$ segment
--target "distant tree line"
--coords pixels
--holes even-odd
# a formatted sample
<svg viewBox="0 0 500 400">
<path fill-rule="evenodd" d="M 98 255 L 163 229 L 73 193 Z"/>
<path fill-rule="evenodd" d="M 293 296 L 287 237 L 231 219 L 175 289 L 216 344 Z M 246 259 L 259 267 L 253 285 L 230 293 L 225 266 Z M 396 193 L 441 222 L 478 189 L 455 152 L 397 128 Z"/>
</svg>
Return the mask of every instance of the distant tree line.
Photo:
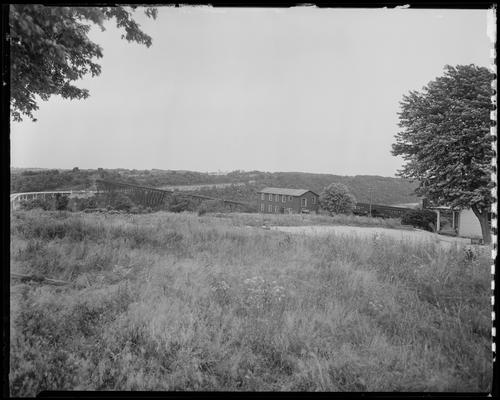
<svg viewBox="0 0 500 400">
<path fill-rule="evenodd" d="M 358 175 L 353 177 L 324 174 L 317 174 L 294 172 L 278 172 L 274 173 L 254 171 L 234 171 L 225 175 L 210 175 L 206 173 L 189 171 L 139 170 L 113 169 L 82 170 L 76 167 L 71 170 L 12 171 L 11 176 L 11 192 L 22 192 L 56 190 L 71 190 L 92 189 L 97 178 L 151 187 L 159 187 L 173 185 L 185 185 L 231 183 L 237 183 L 246 182 L 246 185 L 217 188 L 203 188 L 196 190 L 196 193 L 214 197 L 247 202 L 256 202 L 257 191 L 267 186 L 310 189 L 319 194 L 327 186 L 333 182 L 344 184 L 359 202 L 371 202 L 381 204 L 388 204 L 416 202 L 417 198 L 413 192 L 417 185 L 401 178 L 396 178 Z"/>
</svg>

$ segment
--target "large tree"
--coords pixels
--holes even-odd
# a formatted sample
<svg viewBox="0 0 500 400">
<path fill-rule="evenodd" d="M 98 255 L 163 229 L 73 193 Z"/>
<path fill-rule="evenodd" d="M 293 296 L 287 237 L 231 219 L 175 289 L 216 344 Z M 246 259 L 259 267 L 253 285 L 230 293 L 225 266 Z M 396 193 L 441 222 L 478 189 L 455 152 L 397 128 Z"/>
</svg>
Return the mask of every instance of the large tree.
<svg viewBox="0 0 500 400">
<path fill-rule="evenodd" d="M 34 120 L 33 111 L 38 109 L 36 96 L 47 101 L 51 95 L 60 95 L 64 98 L 75 99 L 87 98 L 89 94 L 88 90 L 77 87 L 71 83 L 89 73 L 93 76 L 99 75 L 101 71 L 100 65 L 95 62 L 95 58 L 101 58 L 103 54 L 100 46 L 90 40 L 87 35 L 93 23 L 104 30 L 104 21 L 115 19 L 117 27 L 124 30 L 121 38 L 149 46 L 153 43 L 151 37 L 144 33 L 131 15 L 138 6 L 86 7 L 63 7 L 28 4 L 10 5 L 9 19 L 10 33 L 11 91 L 11 116 L 16 121 L 21 121 L 23 114 Z M 157 12 L 155 8 L 148 7 L 143 10 L 148 17 L 156 18 Z"/>
<path fill-rule="evenodd" d="M 348 188 L 344 185 L 340 183 L 333 183 L 328 186 L 324 188 L 320 195 L 319 200 L 320 205 L 324 210 L 328 211 L 331 216 L 335 214 L 344 213 L 346 214 L 352 212 L 352 210 L 356 204 L 356 200 L 354 196 L 350 192 Z"/>
<path fill-rule="evenodd" d="M 488 214 L 492 203 L 491 190 L 493 184 L 490 178 L 493 152 L 490 131 L 490 112 L 493 108 L 491 98 L 493 94 L 492 83 L 494 76 L 487 68 L 470 65 L 452 67 L 447 65 L 443 76 L 432 81 L 419 92 L 413 91 L 402 97 L 399 126 L 403 129 L 395 136 L 396 141 L 392 146 L 392 155 L 401 155 L 406 162 L 402 170 L 398 171 L 399 175 L 420 182 L 415 192 L 437 205 L 444 205 L 463 208 L 471 208 L 480 221 L 484 243 L 491 243 L 491 238 L 488 222 Z"/>
</svg>

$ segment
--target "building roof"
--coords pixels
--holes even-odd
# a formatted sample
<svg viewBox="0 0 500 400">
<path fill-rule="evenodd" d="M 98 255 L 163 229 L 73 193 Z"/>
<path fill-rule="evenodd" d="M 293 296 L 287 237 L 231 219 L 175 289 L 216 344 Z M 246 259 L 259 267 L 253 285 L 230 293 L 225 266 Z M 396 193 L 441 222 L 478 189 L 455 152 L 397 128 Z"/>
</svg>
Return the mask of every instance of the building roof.
<svg viewBox="0 0 500 400">
<path fill-rule="evenodd" d="M 265 187 L 257 193 L 274 194 L 284 195 L 295 196 L 300 196 L 308 192 L 311 192 L 317 195 L 317 194 L 307 189 L 297 189 L 283 188 L 279 188 Z"/>
</svg>

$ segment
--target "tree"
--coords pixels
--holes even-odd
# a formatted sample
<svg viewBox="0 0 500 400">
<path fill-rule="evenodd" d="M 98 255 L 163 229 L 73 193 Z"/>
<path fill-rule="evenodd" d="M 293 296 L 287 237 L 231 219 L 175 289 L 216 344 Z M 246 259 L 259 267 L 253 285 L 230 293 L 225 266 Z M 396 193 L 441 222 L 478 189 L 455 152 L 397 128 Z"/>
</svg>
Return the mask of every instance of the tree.
<svg viewBox="0 0 500 400">
<path fill-rule="evenodd" d="M 405 225 L 410 225 L 424 229 L 430 231 L 434 231 L 436 226 L 437 220 L 437 215 L 433 212 L 429 210 L 412 210 L 405 212 L 401 219 L 401 223 Z"/>
<path fill-rule="evenodd" d="M 72 83 L 89 73 L 93 76 L 100 75 L 101 67 L 92 60 L 103 56 L 100 46 L 89 39 L 87 35 L 92 24 L 98 25 L 104 31 L 104 21 L 115 18 L 117 28 L 124 28 L 122 38 L 149 46 L 153 43 L 151 37 L 144 33 L 133 19 L 131 14 L 138 6 L 86 7 L 63 7 L 26 4 L 10 4 L 9 20 L 10 32 L 9 36 L 11 65 L 11 116 L 16 121 L 22 121 L 22 114 L 36 121 L 32 114 L 38 107 L 35 96 L 39 96 L 44 102 L 52 95 L 60 95 L 64 98 L 75 99 L 88 98 L 89 90 L 76 87 Z M 157 9 L 148 7 L 144 9 L 147 16 L 156 19 Z"/>
<path fill-rule="evenodd" d="M 356 200 L 354 196 L 350 193 L 348 188 L 344 185 L 339 183 L 332 183 L 324 189 L 322 193 L 320 194 L 319 201 L 322 208 L 329 212 L 330 215 L 341 213 L 350 213 L 356 204 Z"/>
<path fill-rule="evenodd" d="M 55 204 L 55 209 L 58 210 L 66 210 L 68 206 L 69 202 L 69 200 L 68 196 L 57 194 L 56 193 Z"/>
<path fill-rule="evenodd" d="M 427 198 L 434 204 L 454 207 L 471 208 L 481 224 L 483 239 L 486 244 L 492 242 L 488 222 L 488 215 L 491 205 L 491 189 L 493 185 L 490 179 L 493 152 L 490 135 L 490 112 L 493 108 L 491 98 L 493 91 L 491 84 L 494 76 L 487 68 L 471 65 L 454 67 L 446 65 L 444 75 L 433 80 L 420 92 L 412 91 L 400 101 L 399 126 L 403 129 L 395 136 L 396 141 L 392 146 L 392 154 L 396 156 L 401 155 L 406 162 L 402 170 L 398 171 L 399 175 L 419 182 L 416 193 Z"/>
<path fill-rule="evenodd" d="M 108 198 L 108 204 L 113 208 L 117 210 L 121 210 L 128 211 L 135 205 L 133 201 L 126 194 L 119 192 L 111 192 Z"/>
</svg>

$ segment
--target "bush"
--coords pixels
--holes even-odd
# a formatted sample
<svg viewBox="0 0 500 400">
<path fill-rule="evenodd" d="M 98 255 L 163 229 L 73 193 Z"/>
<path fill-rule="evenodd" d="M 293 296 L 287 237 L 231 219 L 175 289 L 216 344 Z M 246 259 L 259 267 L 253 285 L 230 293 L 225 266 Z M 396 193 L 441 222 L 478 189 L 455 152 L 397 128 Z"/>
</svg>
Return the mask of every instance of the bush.
<svg viewBox="0 0 500 400">
<path fill-rule="evenodd" d="M 152 209 L 149 207 L 146 208 L 141 205 L 136 205 L 138 206 L 134 206 L 130 209 L 130 213 L 137 214 L 141 214 L 148 213 L 152 212 Z"/>
<path fill-rule="evenodd" d="M 411 225 L 431 232 L 435 230 L 436 223 L 437 217 L 435 213 L 431 211 L 427 210 L 412 210 L 405 213 L 402 218 L 401 223 L 405 225 Z"/>
<path fill-rule="evenodd" d="M 376 209 L 372 209 L 371 213 L 371 217 L 374 218 L 386 218 L 389 216 L 387 216 Z"/>
<path fill-rule="evenodd" d="M 131 199 L 126 195 L 120 192 L 114 192 L 109 195 L 108 200 L 108 208 L 125 211 L 130 211 L 131 208 L 135 205 Z"/>
<path fill-rule="evenodd" d="M 52 210 L 53 208 L 53 203 L 49 200 L 40 198 L 36 198 L 32 200 L 21 200 L 20 205 L 21 209 L 28 210 L 30 210 L 38 208 L 45 210 Z"/>
<path fill-rule="evenodd" d="M 227 208 L 223 201 L 219 200 L 206 200 L 201 203 L 198 208 L 198 215 L 200 216 L 205 214 L 208 212 L 223 212 L 227 211 Z"/>
<path fill-rule="evenodd" d="M 190 211 L 194 211 L 197 207 L 196 208 L 196 203 L 191 199 L 190 199 L 183 197 L 173 196 L 168 205 L 168 211 L 176 212 Z"/>
<path fill-rule="evenodd" d="M 81 211 L 87 209 L 92 209 L 97 208 L 97 201 L 95 196 L 91 196 L 93 197 L 85 198 L 76 198 L 74 199 L 75 207 L 76 210 Z"/>
<path fill-rule="evenodd" d="M 60 195 L 56 195 L 55 204 L 56 211 L 57 210 L 67 210 L 68 206 L 69 200 L 68 196 L 62 195 L 58 194 Z"/>
</svg>

